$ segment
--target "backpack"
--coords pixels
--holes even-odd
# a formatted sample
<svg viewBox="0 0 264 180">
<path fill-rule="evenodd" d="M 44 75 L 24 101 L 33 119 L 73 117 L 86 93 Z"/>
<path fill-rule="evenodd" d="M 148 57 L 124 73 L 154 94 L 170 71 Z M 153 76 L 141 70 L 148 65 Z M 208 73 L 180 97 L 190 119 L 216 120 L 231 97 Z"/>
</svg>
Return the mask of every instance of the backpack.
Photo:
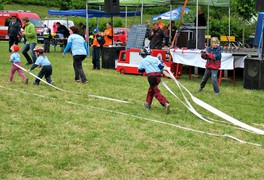
<svg viewBox="0 0 264 180">
<path fill-rule="evenodd" d="M 105 41 L 103 36 L 99 35 L 97 35 L 96 38 L 101 47 L 105 44 Z"/>
</svg>

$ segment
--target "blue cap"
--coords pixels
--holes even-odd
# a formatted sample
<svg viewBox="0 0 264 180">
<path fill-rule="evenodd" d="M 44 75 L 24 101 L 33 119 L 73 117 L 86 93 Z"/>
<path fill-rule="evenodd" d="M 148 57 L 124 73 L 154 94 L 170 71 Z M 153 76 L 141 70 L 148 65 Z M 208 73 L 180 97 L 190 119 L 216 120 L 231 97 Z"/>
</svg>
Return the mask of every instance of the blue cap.
<svg viewBox="0 0 264 180">
<path fill-rule="evenodd" d="M 99 32 L 98 28 L 96 28 L 92 31 L 95 33 Z"/>
</svg>

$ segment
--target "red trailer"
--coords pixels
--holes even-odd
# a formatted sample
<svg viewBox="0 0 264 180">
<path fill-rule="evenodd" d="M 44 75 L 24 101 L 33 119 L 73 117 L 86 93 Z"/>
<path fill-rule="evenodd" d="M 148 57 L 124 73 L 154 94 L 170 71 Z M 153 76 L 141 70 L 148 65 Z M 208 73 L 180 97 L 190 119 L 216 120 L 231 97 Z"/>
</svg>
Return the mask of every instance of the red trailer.
<svg viewBox="0 0 264 180">
<path fill-rule="evenodd" d="M 117 62 L 117 66 L 116 71 L 119 72 L 121 73 L 119 74 L 144 74 L 138 72 L 138 67 L 142 59 L 143 58 L 139 55 L 140 49 L 136 48 L 132 48 L 128 50 L 124 50 L 120 51 L 119 58 Z M 163 61 L 166 66 L 170 68 L 173 63 L 166 60 L 166 51 L 164 50 L 153 49 L 152 51 L 151 49 L 151 55 L 154 56 L 158 57 L 159 59 Z"/>
</svg>

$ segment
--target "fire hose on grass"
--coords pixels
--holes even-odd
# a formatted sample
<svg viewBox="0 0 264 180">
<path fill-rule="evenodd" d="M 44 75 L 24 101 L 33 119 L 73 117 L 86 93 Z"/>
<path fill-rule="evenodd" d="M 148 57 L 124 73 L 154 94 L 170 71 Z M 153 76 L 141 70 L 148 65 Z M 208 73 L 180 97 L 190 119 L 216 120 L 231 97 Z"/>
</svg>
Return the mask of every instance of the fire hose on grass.
<svg viewBox="0 0 264 180">
<path fill-rule="evenodd" d="M 68 90 L 64 90 L 53 85 L 43 80 L 34 74 L 30 72 L 29 72 L 24 68 L 20 66 L 15 63 L 13 63 L 13 64 L 27 73 L 43 82 L 48 85 L 51 86 L 51 87 L 63 92 L 73 94 L 82 95 L 82 93 L 67 91 Z M 110 98 L 102 96 L 95 95 L 89 94 L 87 94 L 87 96 L 101 99 L 113 101 L 121 103 L 130 103 L 127 101 L 122 100 L 111 98 Z"/>
<path fill-rule="evenodd" d="M 217 109 L 201 100 L 193 96 L 188 89 L 181 84 L 173 75 L 169 68 L 165 66 L 163 73 L 168 77 L 169 77 L 174 80 L 175 84 L 176 83 L 180 90 L 186 102 L 189 106 L 188 108 L 186 104 L 186 106 L 190 111 L 194 113 L 196 112 L 187 99 L 181 89 L 181 87 L 189 94 L 193 102 L 207 110 L 216 115 L 226 120 L 231 123 L 244 129 L 257 134 L 264 135 L 264 131 L 260 129 L 253 127 L 234 118 Z M 164 82 L 162 82 L 162 83 L 167 90 L 172 93 L 172 92 Z M 208 121 L 207 119 L 206 121 Z"/>
</svg>

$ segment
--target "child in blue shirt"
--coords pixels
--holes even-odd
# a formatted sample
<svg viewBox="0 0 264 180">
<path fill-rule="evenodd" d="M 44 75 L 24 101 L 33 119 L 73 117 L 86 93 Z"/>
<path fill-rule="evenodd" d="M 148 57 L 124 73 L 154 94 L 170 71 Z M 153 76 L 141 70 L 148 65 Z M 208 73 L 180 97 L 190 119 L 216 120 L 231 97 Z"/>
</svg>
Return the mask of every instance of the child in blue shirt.
<svg viewBox="0 0 264 180">
<path fill-rule="evenodd" d="M 9 61 L 13 64 L 11 69 L 9 79 L 9 83 L 12 83 L 13 81 L 13 77 L 15 72 L 17 71 L 19 75 L 20 76 L 24 79 L 24 83 L 27 84 L 28 84 L 28 79 L 23 73 L 21 69 L 14 64 L 16 64 L 20 66 L 21 66 L 20 56 L 18 52 L 20 49 L 18 45 L 12 45 L 10 49 L 13 53 L 11 54 L 10 59 Z"/>
<path fill-rule="evenodd" d="M 149 52 L 144 48 L 143 47 L 140 51 L 140 54 L 143 58 L 138 68 L 138 72 L 146 72 L 149 84 L 150 87 L 149 87 L 146 99 L 146 101 L 144 104 L 145 108 L 150 109 L 151 109 L 151 107 L 152 101 L 154 97 L 158 100 L 161 105 L 165 107 L 167 115 L 168 114 L 170 113 L 170 105 L 168 101 L 161 93 L 158 87 L 158 86 L 161 81 L 161 72 L 164 68 L 164 64 L 156 57 L 149 55 Z"/>
<path fill-rule="evenodd" d="M 35 53 L 36 53 L 37 59 L 36 61 L 28 71 L 30 72 L 31 71 L 37 67 L 42 68 L 38 74 L 38 76 L 41 80 L 42 79 L 44 75 L 46 80 L 49 84 L 52 84 L 52 78 L 51 80 L 52 71 L 52 67 L 50 62 L 46 56 L 44 54 L 44 48 L 40 46 L 36 46 L 34 49 Z M 33 85 L 39 85 L 40 81 L 40 80 L 36 78 L 34 82 L 33 81 Z"/>
</svg>

